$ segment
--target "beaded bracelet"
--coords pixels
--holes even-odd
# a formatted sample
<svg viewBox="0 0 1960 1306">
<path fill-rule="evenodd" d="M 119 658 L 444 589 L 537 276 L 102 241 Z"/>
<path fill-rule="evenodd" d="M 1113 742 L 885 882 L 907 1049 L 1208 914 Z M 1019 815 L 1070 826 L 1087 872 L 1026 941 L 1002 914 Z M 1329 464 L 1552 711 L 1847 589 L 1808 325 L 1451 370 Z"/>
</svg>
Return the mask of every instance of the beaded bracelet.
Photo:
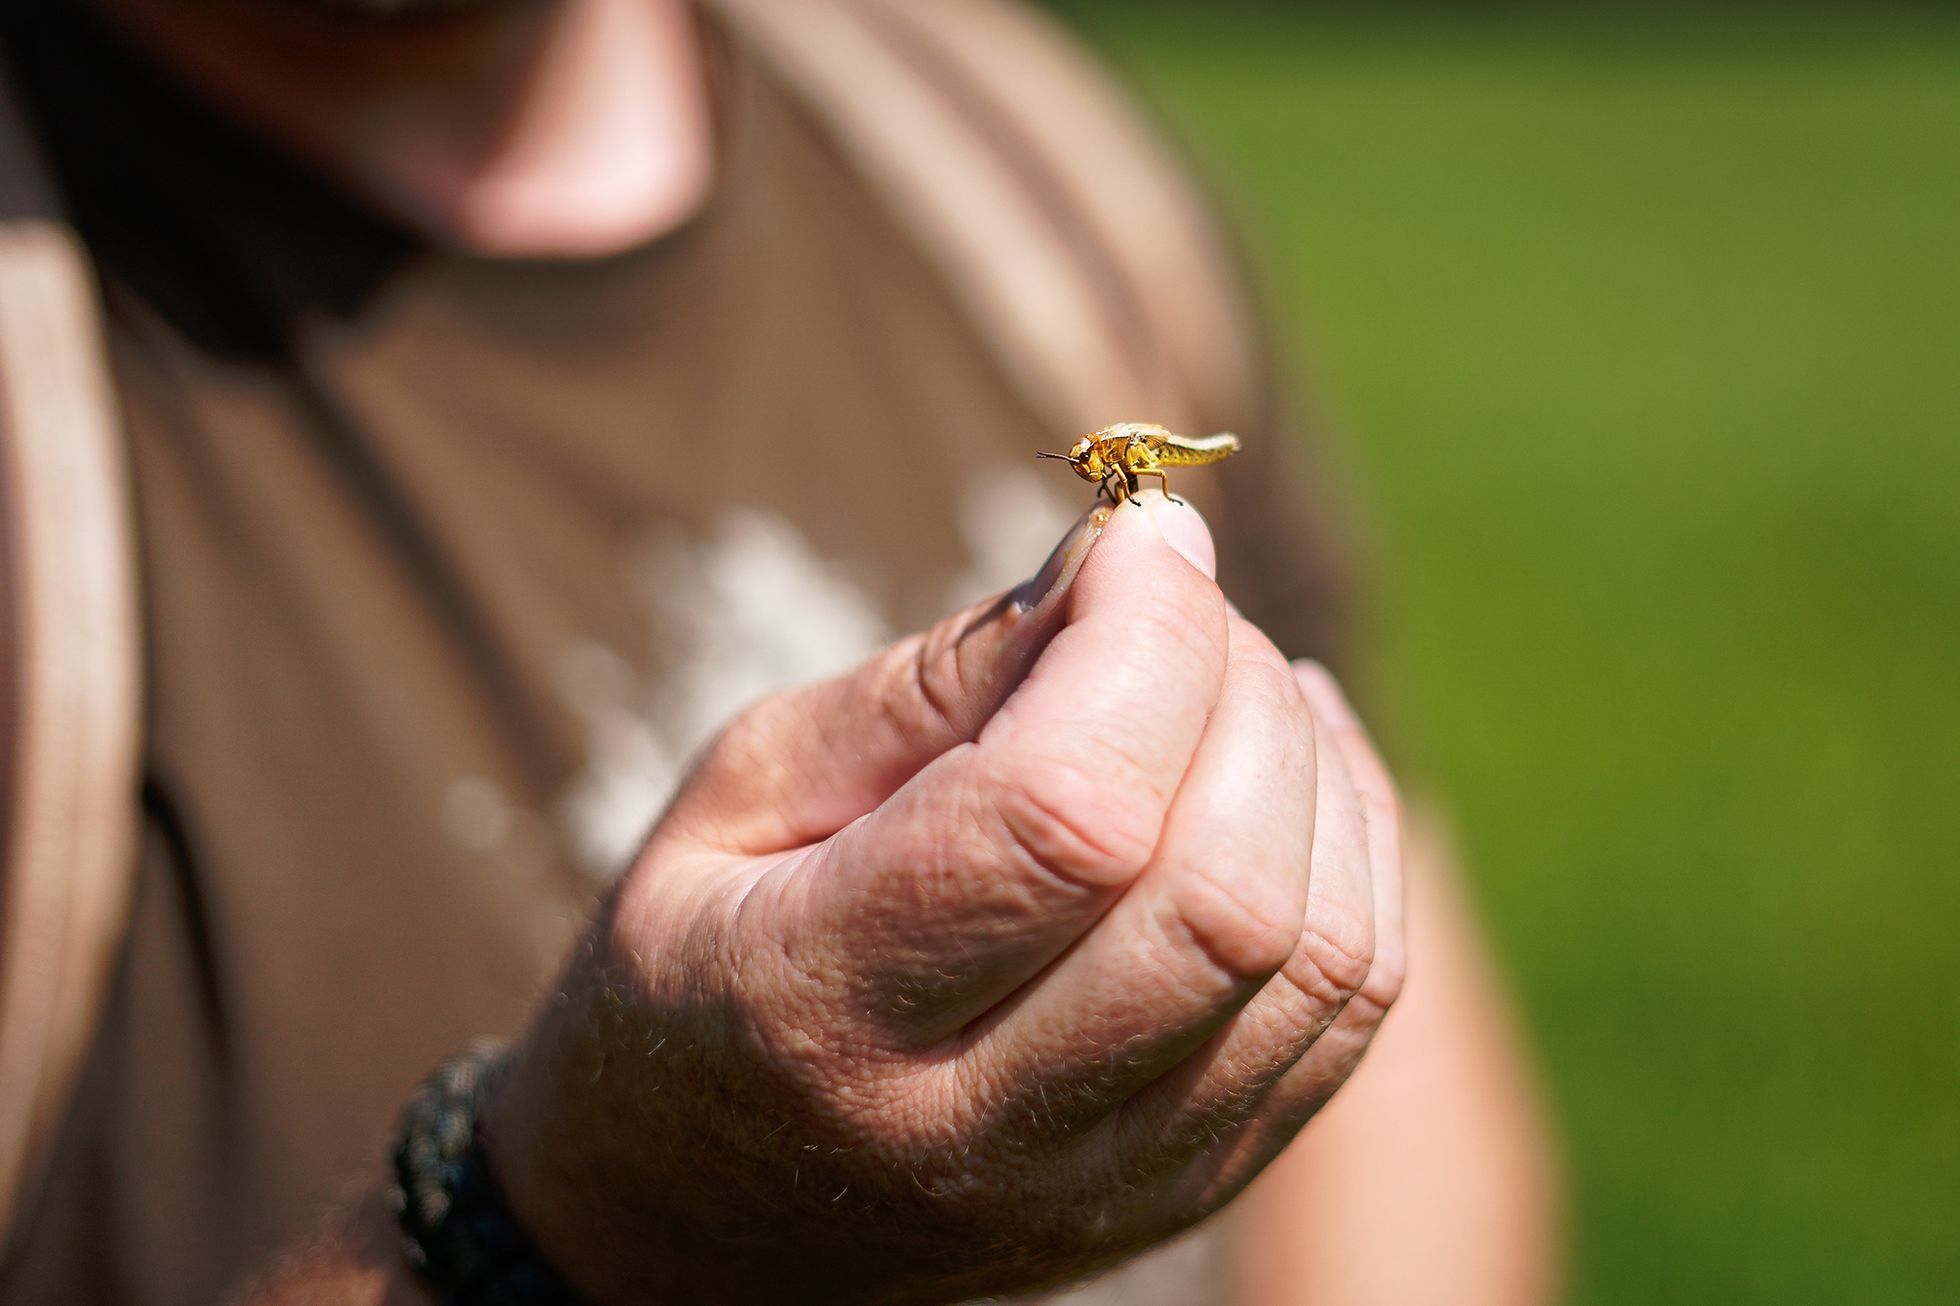
<svg viewBox="0 0 1960 1306">
<path fill-rule="evenodd" d="M 500 1062 L 502 1045 L 483 1041 L 442 1065 L 413 1095 L 402 1113 L 393 1151 L 394 1184 L 389 1195 L 405 1240 L 404 1256 L 445 1306 L 583 1306 L 584 1300 L 543 1257 L 510 1212 L 492 1175 L 477 1123 L 478 1096 Z"/>
</svg>

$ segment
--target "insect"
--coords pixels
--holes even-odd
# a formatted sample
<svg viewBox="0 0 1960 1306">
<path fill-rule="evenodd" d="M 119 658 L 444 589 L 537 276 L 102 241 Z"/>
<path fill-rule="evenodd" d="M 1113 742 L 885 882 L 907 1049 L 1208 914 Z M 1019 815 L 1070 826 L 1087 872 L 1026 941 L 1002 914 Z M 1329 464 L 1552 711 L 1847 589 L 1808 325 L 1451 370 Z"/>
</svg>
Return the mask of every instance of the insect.
<svg viewBox="0 0 1960 1306">
<path fill-rule="evenodd" d="M 1137 495 L 1141 477 L 1157 477 L 1167 497 L 1179 502 L 1169 492 L 1166 468 L 1204 465 L 1222 460 L 1241 449 L 1239 437 L 1227 432 L 1204 437 L 1187 437 L 1150 423 L 1117 423 L 1082 437 L 1066 454 L 1040 452 L 1036 456 L 1067 461 L 1080 478 L 1099 483 L 1099 496 L 1105 494 L 1118 503 Z"/>
</svg>

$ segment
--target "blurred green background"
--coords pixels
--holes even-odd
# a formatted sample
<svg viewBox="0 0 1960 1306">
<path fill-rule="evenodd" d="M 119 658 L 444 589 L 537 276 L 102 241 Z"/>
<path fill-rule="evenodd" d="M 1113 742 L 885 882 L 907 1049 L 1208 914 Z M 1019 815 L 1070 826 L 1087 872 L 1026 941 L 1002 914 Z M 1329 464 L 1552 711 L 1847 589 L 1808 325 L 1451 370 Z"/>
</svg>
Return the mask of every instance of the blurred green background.
<svg viewBox="0 0 1960 1306">
<path fill-rule="evenodd" d="M 1542 1057 L 1569 1157 L 1574 1205 L 1571 1300 L 1582 1304 L 1960 1302 L 1960 472 L 1960 15 L 1883 9 L 1470 10 L 1075 1 L 1055 6 L 1121 64 L 1180 132 L 1238 211 L 1364 527 L 1374 579 L 1363 690 L 1410 785 L 1445 797 Z"/>
</svg>

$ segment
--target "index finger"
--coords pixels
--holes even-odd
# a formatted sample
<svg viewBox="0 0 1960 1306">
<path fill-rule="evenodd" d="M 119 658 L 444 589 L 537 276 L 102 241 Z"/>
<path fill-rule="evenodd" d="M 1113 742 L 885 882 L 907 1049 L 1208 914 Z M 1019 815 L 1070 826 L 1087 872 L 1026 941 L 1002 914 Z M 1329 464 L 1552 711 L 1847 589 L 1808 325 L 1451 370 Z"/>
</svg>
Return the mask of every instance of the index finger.
<svg viewBox="0 0 1960 1306">
<path fill-rule="evenodd" d="M 1212 577 L 1215 564 L 1209 532 L 1196 512 L 1152 491 L 1119 508 L 1070 592 L 1065 625 L 978 737 L 982 749 L 1032 767 L 1056 763 L 1077 771 L 1093 758 L 1092 789 L 1139 786 L 1157 802 L 1159 822 L 1180 782 L 1222 687 L 1228 649 L 1226 604 Z"/>
<path fill-rule="evenodd" d="M 869 988 L 862 1010 L 903 1015 L 905 1042 L 932 1041 L 950 1034 L 1030 978 L 1079 936 L 1144 868 L 1159 840 L 1167 811 L 1220 694 L 1227 655 L 1226 605 L 1210 577 L 1211 541 L 1195 511 L 1152 494 L 1117 509 L 1070 591 L 1066 624 L 974 741 L 941 755 L 868 816 L 841 831 L 795 872 L 795 918 L 804 921 L 811 947 L 846 949 L 838 958 Z"/>
</svg>

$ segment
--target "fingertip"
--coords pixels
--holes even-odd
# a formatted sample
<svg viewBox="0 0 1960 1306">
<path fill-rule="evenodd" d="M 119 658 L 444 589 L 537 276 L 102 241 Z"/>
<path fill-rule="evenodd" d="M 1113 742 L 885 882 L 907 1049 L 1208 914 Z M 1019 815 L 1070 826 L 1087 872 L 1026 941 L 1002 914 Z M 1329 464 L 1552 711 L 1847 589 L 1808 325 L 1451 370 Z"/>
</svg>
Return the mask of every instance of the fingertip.
<svg viewBox="0 0 1960 1306">
<path fill-rule="evenodd" d="M 1170 499 L 1160 494 L 1146 494 L 1144 504 L 1168 544 L 1210 580 L 1216 577 L 1215 545 L 1207 524 L 1199 512 L 1187 503 Z"/>
<path fill-rule="evenodd" d="M 1298 659 L 1293 664 L 1296 678 L 1313 709 L 1332 727 L 1360 730 L 1358 717 L 1332 673 L 1322 663 L 1309 659 Z"/>
<path fill-rule="evenodd" d="M 1207 525 L 1196 509 L 1180 500 L 1172 500 L 1154 488 L 1140 492 L 1112 517 L 1112 529 L 1126 518 L 1136 525 L 1148 522 L 1171 548 L 1208 579 L 1215 579 L 1216 571 L 1215 547 Z"/>
</svg>

